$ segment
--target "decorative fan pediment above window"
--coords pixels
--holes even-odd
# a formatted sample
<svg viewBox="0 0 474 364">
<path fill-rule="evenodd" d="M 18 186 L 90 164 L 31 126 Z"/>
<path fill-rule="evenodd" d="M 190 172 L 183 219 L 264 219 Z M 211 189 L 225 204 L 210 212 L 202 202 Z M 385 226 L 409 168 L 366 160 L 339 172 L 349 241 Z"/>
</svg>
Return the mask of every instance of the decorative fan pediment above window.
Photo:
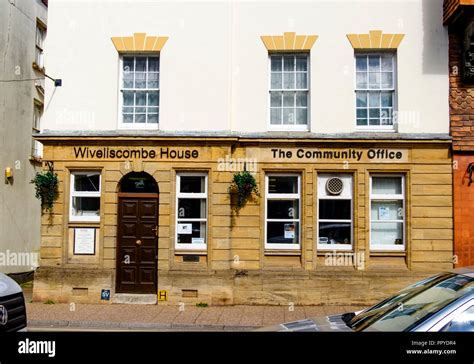
<svg viewBox="0 0 474 364">
<path fill-rule="evenodd" d="M 115 47 L 118 52 L 125 52 L 129 53 L 136 52 L 159 52 L 163 47 L 168 39 L 168 37 L 162 36 L 147 36 L 146 33 L 134 33 L 134 36 L 120 37 L 111 37 L 112 41 Z"/>
<path fill-rule="evenodd" d="M 354 49 L 397 49 L 401 43 L 405 35 L 403 34 L 385 34 L 380 30 L 372 30 L 367 34 L 347 34 L 347 38 L 348 38 L 351 44 Z"/>
<path fill-rule="evenodd" d="M 261 36 L 262 41 L 269 52 L 293 52 L 304 51 L 309 52 L 319 36 L 315 35 L 298 35 L 294 32 L 286 32 L 282 35 L 269 35 Z"/>
</svg>

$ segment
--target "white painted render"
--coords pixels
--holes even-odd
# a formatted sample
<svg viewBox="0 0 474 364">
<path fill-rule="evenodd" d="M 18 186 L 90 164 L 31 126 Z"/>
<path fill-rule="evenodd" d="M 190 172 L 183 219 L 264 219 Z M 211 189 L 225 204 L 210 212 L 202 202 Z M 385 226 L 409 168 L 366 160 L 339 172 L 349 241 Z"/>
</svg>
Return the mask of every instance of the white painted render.
<svg viewBox="0 0 474 364">
<path fill-rule="evenodd" d="M 42 129 L 61 130 L 116 130 L 118 126 L 118 102 L 119 56 L 111 40 L 111 36 L 131 36 L 136 32 L 169 37 L 161 53 L 160 70 L 160 131 L 225 131 L 264 132 L 269 130 L 269 67 L 268 52 L 260 39 L 260 35 L 280 35 L 291 30 L 300 34 L 317 34 L 319 38 L 310 52 L 310 131 L 317 133 L 355 133 L 355 74 L 354 51 L 345 34 L 352 33 L 367 33 L 371 30 L 381 30 L 385 33 L 404 33 L 405 37 L 397 51 L 399 133 L 449 133 L 448 100 L 448 35 L 442 24 L 442 0 L 408 0 L 336 1 L 308 0 L 299 2 L 287 1 L 137 1 L 78 1 L 50 0 L 49 5 L 49 19 L 45 61 L 47 73 L 63 80 L 63 86 L 55 89 L 49 82 L 46 92 L 46 111 Z"/>
</svg>

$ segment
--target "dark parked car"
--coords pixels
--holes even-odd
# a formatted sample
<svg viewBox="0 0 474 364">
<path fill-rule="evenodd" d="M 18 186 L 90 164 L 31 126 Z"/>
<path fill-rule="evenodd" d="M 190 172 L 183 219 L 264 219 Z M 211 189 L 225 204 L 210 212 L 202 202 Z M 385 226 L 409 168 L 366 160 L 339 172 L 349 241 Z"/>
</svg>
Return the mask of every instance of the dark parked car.
<svg viewBox="0 0 474 364">
<path fill-rule="evenodd" d="M 469 267 L 441 273 L 416 283 L 404 289 L 393 296 L 386 299 L 369 308 L 362 311 L 296 321 L 258 329 L 262 331 L 410 331 L 431 332 L 444 331 L 448 332 L 457 331 L 465 331 L 474 332 L 474 267 Z"/>
</svg>

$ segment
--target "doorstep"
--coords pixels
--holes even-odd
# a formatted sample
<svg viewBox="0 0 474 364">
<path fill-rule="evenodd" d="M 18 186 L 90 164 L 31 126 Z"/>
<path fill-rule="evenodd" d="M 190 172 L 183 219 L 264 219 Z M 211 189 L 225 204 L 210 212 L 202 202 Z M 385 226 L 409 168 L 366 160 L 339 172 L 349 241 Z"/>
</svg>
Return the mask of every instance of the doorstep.
<svg viewBox="0 0 474 364">
<path fill-rule="evenodd" d="M 157 305 L 157 294 L 135 294 L 119 293 L 115 293 L 112 298 L 112 303 L 121 304 L 142 304 Z"/>
</svg>

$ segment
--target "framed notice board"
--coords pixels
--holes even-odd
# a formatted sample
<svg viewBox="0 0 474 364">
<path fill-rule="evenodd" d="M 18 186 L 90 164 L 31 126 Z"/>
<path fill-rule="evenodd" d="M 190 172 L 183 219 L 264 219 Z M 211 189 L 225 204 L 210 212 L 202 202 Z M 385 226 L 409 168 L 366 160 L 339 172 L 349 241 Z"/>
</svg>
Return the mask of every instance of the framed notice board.
<svg viewBox="0 0 474 364">
<path fill-rule="evenodd" d="M 74 246 L 73 255 L 95 255 L 96 232 L 96 228 L 74 228 Z"/>
</svg>

